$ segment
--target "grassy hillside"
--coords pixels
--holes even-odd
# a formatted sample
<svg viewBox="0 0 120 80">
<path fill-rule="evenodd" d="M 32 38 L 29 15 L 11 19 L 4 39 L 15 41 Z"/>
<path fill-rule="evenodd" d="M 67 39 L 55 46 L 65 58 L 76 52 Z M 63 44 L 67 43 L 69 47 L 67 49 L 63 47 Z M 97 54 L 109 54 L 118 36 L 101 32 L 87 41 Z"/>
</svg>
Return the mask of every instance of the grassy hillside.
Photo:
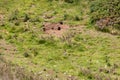
<svg viewBox="0 0 120 80">
<path fill-rule="evenodd" d="M 5 59 L 7 64 L 8 62 L 14 66 L 15 65 L 24 68 L 27 72 L 34 73 L 31 75 L 28 74 L 28 79 L 26 73 L 21 71 L 20 73 L 23 74 L 20 79 L 31 80 L 67 80 L 119 80 L 120 78 L 120 60 L 119 62 L 120 54 L 120 36 L 118 35 L 112 35 L 110 34 L 97 31 L 93 28 L 90 28 L 91 24 L 89 24 L 89 6 L 90 0 L 85 0 L 87 1 L 81 0 L 62 0 L 26 0 L 0 0 L 0 59 Z M 45 34 L 42 29 L 43 28 L 43 24 L 47 22 L 52 23 L 58 23 L 62 21 L 65 25 L 66 24 L 70 26 L 69 30 L 64 33 L 61 37 Z M 18 68 L 17 68 L 18 71 L 20 69 Z M 17 72 L 16 70 L 14 71 Z"/>
</svg>

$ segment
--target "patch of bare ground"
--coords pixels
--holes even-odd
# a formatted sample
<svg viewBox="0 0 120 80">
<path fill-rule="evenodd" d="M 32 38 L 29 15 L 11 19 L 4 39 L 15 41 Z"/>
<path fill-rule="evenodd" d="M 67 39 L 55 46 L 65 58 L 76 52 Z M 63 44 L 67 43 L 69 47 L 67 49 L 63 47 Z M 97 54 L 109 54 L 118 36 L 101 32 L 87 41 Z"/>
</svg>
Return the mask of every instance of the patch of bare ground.
<svg viewBox="0 0 120 80">
<path fill-rule="evenodd" d="M 61 22 L 59 23 L 45 23 L 43 26 L 43 31 L 47 34 L 54 35 L 59 37 L 60 36 L 66 31 L 70 28 L 69 27 L 68 25 L 63 25 L 63 23 Z"/>
<path fill-rule="evenodd" d="M 43 24 L 43 29 L 44 33 L 50 35 L 58 37 L 62 37 L 65 33 L 72 31 L 74 31 L 74 33 L 81 33 L 83 29 L 81 29 L 85 26 L 76 26 L 72 27 L 68 25 L 64 24 L 62 23 L 64 22 L 61 22 L 57 23 L 47 23 Z"/>
<path fill-rule="evenodd" d="M 12 54 L 16 53 L 17 50 L 15 46 L 12 45 L 7 43 L 5 40 L 0 40 L 0 53 L 9 54 L 7 53 Z"/>
<path fill-rule="evenodd" d="M 4 19 L 4 15 L 2 14 L 0 14 L 0 20 Z"/>
</svg>

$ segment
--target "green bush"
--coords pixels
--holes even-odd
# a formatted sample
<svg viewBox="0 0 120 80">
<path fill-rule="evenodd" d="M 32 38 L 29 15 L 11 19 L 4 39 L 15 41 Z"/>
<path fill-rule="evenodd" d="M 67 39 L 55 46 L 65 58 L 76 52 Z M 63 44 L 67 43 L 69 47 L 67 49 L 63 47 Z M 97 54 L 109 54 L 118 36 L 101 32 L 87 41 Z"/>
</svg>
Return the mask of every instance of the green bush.
<svg viewBox="0 0 120 80">
<path fill-rule="evenodd" d="M 116 29 L 120 30 L 120 0 L 95 0 L 90 2 L 90 7 L 91 19 L 91 23 L 94 23 L 98 26 L 96 27 L 102 30 L 107 28 L 108 29 L 113 28 L 111 29 Z"/>
</svg>

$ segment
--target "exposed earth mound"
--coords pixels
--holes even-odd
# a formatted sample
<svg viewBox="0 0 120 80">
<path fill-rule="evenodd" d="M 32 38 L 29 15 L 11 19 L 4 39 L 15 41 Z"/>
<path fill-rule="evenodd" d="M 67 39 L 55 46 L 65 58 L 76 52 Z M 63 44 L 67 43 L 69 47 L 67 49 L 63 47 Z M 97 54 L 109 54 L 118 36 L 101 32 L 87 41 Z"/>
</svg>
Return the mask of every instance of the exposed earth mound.
<svg viewBox="0 0 120 80">
<path fill-rule="evenodd" d="M 58 22 L 60 23 L 47 23 L 43 24 L 43 31 L 47 34 L 54 35 L 59 37 L 60 36 L 70 28 L 68 25 L 64 25 L 63 22 Z"/>
</svg>

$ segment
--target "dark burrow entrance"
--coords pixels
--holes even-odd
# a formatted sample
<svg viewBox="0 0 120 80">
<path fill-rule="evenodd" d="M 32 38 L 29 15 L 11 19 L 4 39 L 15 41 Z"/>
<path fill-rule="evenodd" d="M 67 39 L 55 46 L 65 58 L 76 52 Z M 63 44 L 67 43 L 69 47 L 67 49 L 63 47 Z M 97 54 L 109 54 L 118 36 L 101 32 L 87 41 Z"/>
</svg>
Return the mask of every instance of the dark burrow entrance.
<svg viewBox="0 0 120 80">
<path fill-rule="evenodd" d="M 58 27 L 58 30 L 61 30 L 61 27 Z"/>
<path fill-rule="evenodd" d="M 55 36 L 60 36 L 69 29 L 69 26 L 64 24 L 62 23 L 64 22 L 61 22 L 57 23 L 44 23 L 43 25 L 43 29 L 42 27 L 44 33 L 45 32 L 46 34 L 57 35 Z"/>
</svg>

